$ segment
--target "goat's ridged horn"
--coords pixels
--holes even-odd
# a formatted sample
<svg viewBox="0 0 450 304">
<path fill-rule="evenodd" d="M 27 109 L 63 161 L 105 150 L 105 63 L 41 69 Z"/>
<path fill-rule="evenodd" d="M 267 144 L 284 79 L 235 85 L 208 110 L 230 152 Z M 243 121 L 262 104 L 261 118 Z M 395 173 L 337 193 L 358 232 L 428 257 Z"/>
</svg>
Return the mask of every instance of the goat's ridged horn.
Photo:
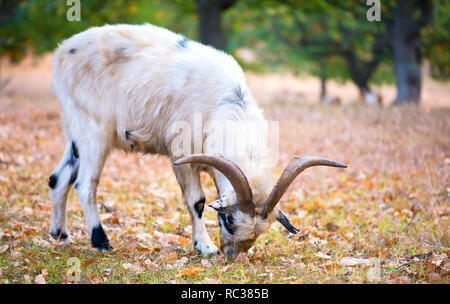
<svg viewBox="0 0 450 304">
<path fill-rule="evenodd" d="M 288 165 L 284 170 L 282 174 L 274 187 L 267 200 L 263 212 L 265 216 L 272 211 L 288 188 L 295 178 L 303 171 L 308 168 L 312 166 L 320 166 L 318 165 L 345 168 L 348 166 L 333 161 L 318 157 L 304 157 L 296 156 Z"/>
<path fill-rule="evenodd" d="M 220 155 L 193 154 L 182 158 L 174 162 L 174 165 L 177 165 L 191 163 L 196 163 L 205 164 L 213 167 L 222 173 L 229 180 L 235 191 L 238 202 L 238 209 L 243 212 L 251 214 L 254 214 L 255 206 L 252 197 L 252 191 L 246 177 L 239 167 L 236 164 Z"/>
</svg>

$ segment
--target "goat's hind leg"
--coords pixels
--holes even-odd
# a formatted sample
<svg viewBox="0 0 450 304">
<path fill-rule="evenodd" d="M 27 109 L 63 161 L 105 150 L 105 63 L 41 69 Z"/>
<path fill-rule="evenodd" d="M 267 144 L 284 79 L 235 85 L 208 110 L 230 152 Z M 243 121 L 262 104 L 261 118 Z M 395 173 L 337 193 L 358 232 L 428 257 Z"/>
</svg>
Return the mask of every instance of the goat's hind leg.
<svg viewBox="0 0 450 304">
<path fill-rule="evenodd" d="M 69 243 L 72 241 L 68 232 L 66 222 L 66 209 L 68 192 L 76 179 L 78 171 L 79 159 L 78 151 L 75 143 L 69 141 L 66 146 L 63 156 L 58 166 L 50 177 L 49 180 L 50 196 L 52 209 L 51 210 L 51 217 L 50 230 L 53 238 Z"/>
<path fill-rule="evenodd" d="M 98 213 L 96 198 L 96 192 L 100 177 L 108 151 L 107 147 L 102 144 L 104 141 L 97 139 L 86 139 L 77 141 L 79 152 L 79 156 L 80 160 L 78 176 L 75 186 L 83 211 L 88 230 L 91 240 L 91 245 L 101 251 L 105 251 L 112 248 L 109 244 L 109 240 L 103 229 Z"/>
</svg>

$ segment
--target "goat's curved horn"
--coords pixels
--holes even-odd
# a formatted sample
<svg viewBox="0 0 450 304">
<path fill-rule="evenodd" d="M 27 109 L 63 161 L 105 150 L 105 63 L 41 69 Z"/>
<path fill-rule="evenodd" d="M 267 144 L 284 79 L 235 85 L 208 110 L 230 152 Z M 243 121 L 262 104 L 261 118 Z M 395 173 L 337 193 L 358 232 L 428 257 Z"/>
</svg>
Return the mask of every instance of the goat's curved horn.
<svg viewBox="0 0 450 304">
<path fill-rule="evenodd" d="M 255 204 L 252 197 L 252 191 L 245 175 L 242 171 L 236 164 L 220 155 L 193 154 L 182 158 L 174 162 L 174 165 L 177 165 L 191 163 L 196 163 L 205 164 L 213 167 L 222 173 L 230 182 L 235 191 L 238 202 L 238 209 L 243 212 L 248 213 L 253 215 L 255 210 Z"/>
<path fill-rule="evenodd" d="M 330 166 L 335 167 L 346 168 L 347 166 L 333 161 L 322 158 L 316 157 L 304 157 L 296 156 L 288 165 L 284 170 L 282 174 L 274 187 L 271 192 L 265 204 L 263 211 L 264 216 L 266 216 L 272 211 L 288 188 L 295 178 L 303 171 L 309 167 L 322 165 L 323 166 Z"/>
</svg>

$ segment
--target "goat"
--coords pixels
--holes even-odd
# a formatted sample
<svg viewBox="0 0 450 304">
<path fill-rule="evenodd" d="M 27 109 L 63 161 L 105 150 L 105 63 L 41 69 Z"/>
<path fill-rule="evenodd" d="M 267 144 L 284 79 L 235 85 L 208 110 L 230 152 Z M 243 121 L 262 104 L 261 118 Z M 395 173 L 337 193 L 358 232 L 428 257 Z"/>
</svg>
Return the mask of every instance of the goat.
<svg viewBox="0 0 450 304">
<path fill-rule="evenodd" d="M 298 174 L 307 167 L 318 165 L 346 167 L 342 164 L 319 158 L 294 158 L 285 170 L 274 188 L 270 191 L 269 169 L 261 169 L 253 152 L 260 148 L 254 145 L 238 156 L 223 149 L 218 151 L 204 143 L 218 136 L 218 131 L 213 131 L 200 137 L 201 147 L 196 153 L 174 153 L 173 142 L 177 135 L 172 129 L 176 122 L 184 121 L 193 128 L 195 114 L 200 113 L 205 122 L 216 121 L 231 121 L 235 123 L 264 122 L 264 116 L 248 88 L 242 69 L 231 56 L 223 52 L 188 39 L 183 36 L 153 25 L 108 25 L 90 28 L 62 42 L 55 51 L 52 89 L 60 103 L 62 124 L 66 139 L 66 148 L 59 164 L 49 179 L 50 197 L 52 205 L 50 231 L 52 236 L 65 242 L 71 242 L 66 223 L 66 205 L 68 191 L 74 183 L 83 210 L 92 246 L 103 252 L 112 248 L 101 224 L 96 203 L 96 190 L 105 160 L 111 150 L 115 148 L 127 151 L 156 154 L 169 156 L 192 221 L 194 249 L 206 257 L 220 252 L 210 239 L 202 219 L 205 202 L 205 196 L 200 183 L 199 172 L 205 170 L 213 176 L 220 198 L 209 205 L 218 211 L 221 251 L 230 256 L 249 249 L 260 234 L 268 229 L 276 219 L 291 232 L 296 233 L 296 229 L 276 205 L 289 185 Z M 226 146 L 236 143 L 227 141 Z M 248 136 L 237 133 L 237 137 Z"/>
</svg>

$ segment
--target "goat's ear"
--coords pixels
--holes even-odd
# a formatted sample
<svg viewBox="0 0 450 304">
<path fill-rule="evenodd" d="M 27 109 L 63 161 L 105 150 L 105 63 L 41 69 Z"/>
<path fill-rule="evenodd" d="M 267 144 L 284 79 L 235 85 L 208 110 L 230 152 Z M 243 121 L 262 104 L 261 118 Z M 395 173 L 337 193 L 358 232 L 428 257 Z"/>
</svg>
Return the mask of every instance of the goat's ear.
<svg viewBox="0 0 450 304">
<path fill-rule="evenodd" d="M 281 223 L 288 231 L 294 234 L 295 234 L 300 230 L 293 226 L 289 220 L 281 210 L 278 210 L 278 212 L 277 221 Z"/>
<path fill-rule="evenodd" d="M 224 194 L 219 198 L 211 203 L 209 206 L 219 212 L 224 213 L 230 213 L 235 207 L 237 203 L 235 200 L 231 199 L 230 195 L 226 195 Z"/>
<path fill-rule="evenodd" d="M 208 206 L 214 209 L 218 212 L 223 213 L 229 213 L 234 207 L 234 205 L 232 205 L 226 202 L 219 198 L 210 204 Z"/>
<path fill-rule="evenodd" d="M 210 204 L 209 203 L 209 207 L 213 208 L 214 209 L 219 212 L 221 212 L 225 211 L 226 207 L 221 199 L 220 198 L 216 200 Z"/>
</svg>

